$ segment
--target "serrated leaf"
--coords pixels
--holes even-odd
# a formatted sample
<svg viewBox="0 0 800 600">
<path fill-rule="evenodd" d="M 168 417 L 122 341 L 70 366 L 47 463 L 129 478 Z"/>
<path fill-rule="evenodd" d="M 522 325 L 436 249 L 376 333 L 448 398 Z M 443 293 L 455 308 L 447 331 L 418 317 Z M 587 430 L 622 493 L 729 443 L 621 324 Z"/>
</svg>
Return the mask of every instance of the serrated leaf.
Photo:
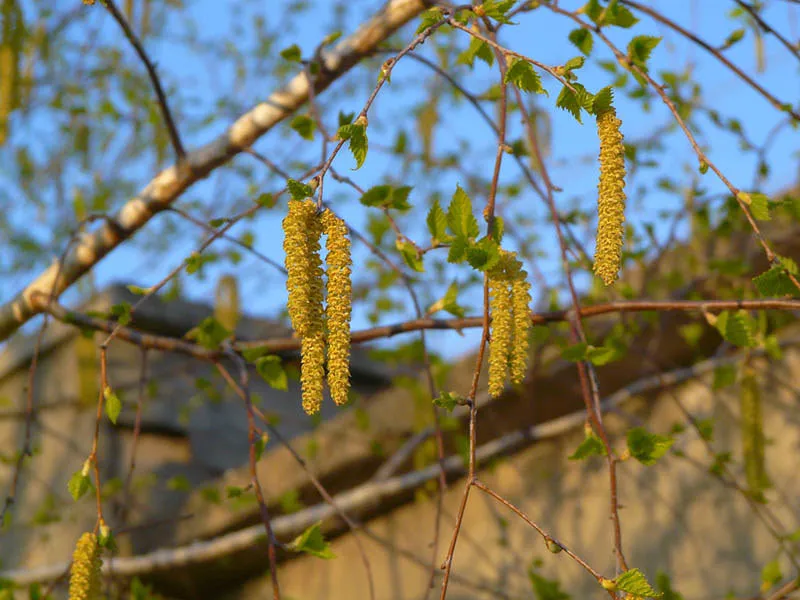
<svg viewBox="0 0 800 600">
<path fill-rule="evenodd" d="M 598 18 L 595 22 L 600 26 L 609 25 L 613 25 L 624 28 L 629 28 L 639 22 L 639 19 L 634 16 L 631 11 L 623 6 L 619 5 L 618 0 L 610 0 L 607 6 L 601 11 Z"/>
<path fill-rule="evenodd" d="M 132 319 L 132 307 L 127 301 L 111 306 L 110 311 L 111 315 L 116 319 L 117 323 L 124 327 L 130 323 Z"/>
<path fill-rule="evenodd" d="M 645 429 L 641 427 L 637 427 L 628 431 L 627 436 L 627 443 L 632 457 L 647 466 L 652 465 L 668 451 L 674 442 L 673 438 L 650 433 Z"/>
<path fill-rule="evenodd" d="M 434 314 L 439 311 L 443 310 L 455 316 L 460 318 L 465 315 L 465 309 L 457 303 L 458 286 L 456 282 L 452 282 L 444 296 L 432 304 L 428 310 L 428 314 Z"/>
<path fill-rule="evenodd" d="M 738 371 L 736 366 L 731 364 L 717 366 L 714 370 L 712 387 L 714 390 L 718 390 L 733 384 L 735 383 Z"/>
<path fill-rule="evenodd" d="M 446 243 L 450 237 L 447 233 L 447 218 L 438 201 L 431 206 L 427 216 L 426 221 L 431 237 L 432 244 L 436 245 L 442 243 Z"/>
<path fill-rule="evenodd" d="M 212 316 L 205 319 L 196 327 L 185 334 L 185 339 L 193 340 L 205 348 L 210 349 L 214 349 L 218 348 L 220 343 L 229 337 L 231 334 L 217 319 Z"/>
<path fill-rule="evenodd" d="M 524 92 L 535 93 L 546 93 L 542 86 L 540 77 L 531 64 L 522 59 L 514 58 L 508 67 L 504 76 L 504 83 L 511 83 Z"/>
<path fill-rule="evenodd" d="M 471 200 L 464 190 L 458 186 L 452 198 L 447 211 L 447 223 L 450 230 L 456 237 L 467 239 L 472 239 L 478 236 L 479 232 L 479 228 L 478 223 L 472 212 L 472 205 Z"/>
<path fill-rule="evenodd" d="M 627 571 L 621 574 L 614 580 L 616 584 L 617 589 L 642 598 L 661 598 L 663 594 L 657 591 L 651 586 L 642 572 L 638 569 L 634 568 Z"/>
<path fill-rule="evenodd" d="M 348 146 L 356 162 L 356 166 L 355 170 L 359 169 L 364 164 L 368 150 L 368 140 L 366 132 L 366 127 L 362 124 L 354 123 L 341 126 L 338 130 L 337 137 L 341 140 L 348 141 Z"/>
<path fill-rule="evenodd" d="M 737 346 L 746 347 L 751 347 L 755 346 L 755 325 L 751 317 L 744 311 L 733 312 L 729 311 L 724 311 L 718 315 L 713 325 L 718 330 L 725 340 Z"/>
<path fill-rule="evenodd" d="M 468 263 L 475 269 L 483 272 L 491 269 L 500 261 L 499 245 L 492 239 L 485 237 L 478 242 L 467 247 L 466 252 L 466 258 Z"/>
<path fill-rule="evenodd" d="M 593 47 L 593 37 L 590 31 L 581 27 L 570 32 L 568 38 L 584 55 L 589 56 Z"/>
<path fill-rule="evenodd" d="M 789 277 L 789 273 L 796 276 L 798 273 L 798 265 L 791 259 L 787 257 L 779 257 L 779 263 L 772 266 L 769 270 L 754 278 L 753 281 L 761 295 L 771 297 L 790 295 L 797 295 L 800 291 L 795 285 Z"/>
<path fill-rule="evenodd" d="M 105 402 L 105 410 L 108 417 L 111 422 L 116 425 L 122 406 L 121 400 L 117 395 L 110 387 L 106 386 L 103 393 Z"/>
<path fill-rule="evenodd" d="M 516 0 L 485 0 L 482 4 L 483 11 L 486 16 L 504 24 L 514 24 L 509 20 L 507 19 L 506 14 L 513 6 Z"/>
<path fill-rule="evenodd" d="M 272 388 L 285 391 L 288 389 L 288 380 L 286 372 L 283 368 L 281 358 L 276 355 L 267 355 L 255 359 L 255 363 L 256 369 L 259 374 Z"/>
<path fill-rule="evenodd" d="M 451 263 L 461 263 L 466 257 L 466 252 L 469 242 L 466 238 L 461 237 L 457 237 L 451 240 L 447 261 Z"/>
<path fill-rule="evenodd" d="M 312 196 L 315 190 L 311 186 L 290 178 L 287 181 L 287 188 L 292 198 L 296 200 L 302 200 Z"/>
<path fill-rule="evenodd" d="M 606 451 L 601 439 L 593 432 L 589 432 L 581 443 L 572 455 L 568 456 L 568 460 L 583 460 L 593 455 L 606 456 Z"/>
<path fill-rule="evenodd" d="M 647 63 L 653 51 L 658 45 L 663 38 L 643 35 L 634 37 L 629 43 L 627 49 L 628 57 L 632 63 L 644 71 L 647 71 Z"/>
<path fill-rule="evenodd" d="M 306 115 L 297 115 L 290 121 L 290 127 L 304 139 L 311 141 L 313 141 L 316 128 L 316 123 L 312 118 Z"/>
<path fill-rule="evenodd" d="M 598 116 L 610 109 L 613 103 L 613 88 L 609 86 L 604 88 L 603 88 L 593 97 L 591 110 L 592 114 Z"/>
<path fill-rule="evenodd" d="M 334 559 L 335 555 L 330 547 L 330 543 L 325 540 L 321 531 L 320 522 L 312 525 L 290 543 L 288 547 L 295 552 L 302 552 L 324 559 Z"/>
<path fill-rule="evenodd" d="M 571 85 L 573 89 L 565 85 L 562 89 L 556 101 L 556 106 L 570 112 L 579 123 L 582 123 L 581 118 L 581 109 L 590 109 L 592 105 L 593 97 L 581 84 L 573 83 Z"/>
</svg>

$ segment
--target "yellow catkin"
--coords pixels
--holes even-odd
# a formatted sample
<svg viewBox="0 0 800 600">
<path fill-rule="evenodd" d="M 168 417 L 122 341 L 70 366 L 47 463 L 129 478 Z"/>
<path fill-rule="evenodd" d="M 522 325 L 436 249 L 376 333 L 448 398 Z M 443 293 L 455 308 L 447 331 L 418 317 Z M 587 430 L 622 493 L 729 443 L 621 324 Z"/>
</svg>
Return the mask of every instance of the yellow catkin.
<svg viewBox="0 0 800 600">
<path fill-rule="evenodd" d="M 97 537 L 92 533 L 84 533 L 79 539 L 74 550 L 69 587 L 69 600 L 97 600 L 100 596 L 101 567 L 102 563 Z"/>
<path fill-rule="evenodd" d="M 530 284 L 527 279 L 527 273 L 520 265 L 516 270 L 511 287 L 513 324 L 513 340 L 510 361 L 510 379 L 513 384 L 519 384 L 523 382 L 526 376 L 529 356 L 529 333 L 531 325 L 530 310 L 531 297 L 530 292 Z"/>
<path fill-rule="evenodd" d="M 490 310 L 491 316 L 491 335 L 489 347 L 488 389 L 491 396 L 498 397 L 503 391 L 508 374 L 509 356 L 513 339 L 513 309 L 511 283 L 506 268 L 507 258 L 503 256 L 500 263 L 489 275 Z"/>
<path fill-rule="evenodd" d="M 303 409 L 310 415 L 319 411 L 323 397 L 324 365 L 324 335 L 322 305 L 323 297 L 320 251 L 321 224 L 316 214 L 316 206 L 312 200 L 290 200 L 287 217 L 283 220 L 285 263 L 287 271 L 288 311 L 292 325 L 301 340 L 301 380 Z"/>
<path fill-rule="evenodd" d="M 594 271 L 608 286 L 617 279 L 621 264 L 621 255 L 624 233 L 623 227 L 625 202 L 625 170 L 623 137 L 620 130 L 621 122 L 617 117 L 614 109 L 610 108 L 597 116 L 597 125 L 600 144 L 599 160 L 600 164 L 600 174 L 598 188 L 598 225 L 595 256 Z"/>
<path fill-rule="evenodd" d="M 326 308 L 327 337 L 328 385 L 332 397 L 337 406 L 347 403 L 350 384 L 350 323 L 352 300 L 350 241 L 347 236 L 347 227 L 343 221 L 329 210 L 325 210 L 322 216 L 322 224 L 326 240 L 327 303 Z"/>
<path fill-rule="evenodd" d="M 237 281 L 235 277 L 229 274 L 221 276 L 217 284 L 216 295 L 216 299 L 214 307 L 214 316 L 218 322 L 230 332 L 235 333 L 238 324 L 241 316 L 240 301 Z"/>
</svg>

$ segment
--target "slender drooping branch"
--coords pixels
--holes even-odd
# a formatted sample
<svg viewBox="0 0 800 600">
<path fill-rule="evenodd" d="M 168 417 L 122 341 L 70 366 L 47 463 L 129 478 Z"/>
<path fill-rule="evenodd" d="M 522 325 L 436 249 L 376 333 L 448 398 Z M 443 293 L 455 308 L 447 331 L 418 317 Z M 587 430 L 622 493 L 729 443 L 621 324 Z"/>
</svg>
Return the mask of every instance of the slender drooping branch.
<svg viewBox="0 0 800 600">
<path fill-rule="evenodd" d="M 56 298 L 92 268 L 105 256 L 147 224 L 153 216 L 167 208 L 195 183 L 248 148 L 258 139 L 309 100 L 309 82 L 305 72 L 300 72 L 284 87 L 240 117 L 217 139 L 202 147 L 187 153 L 185 162 L 167 168 L 153 178 L 136 197 L 130 200 L 98 229 L 82 238 L 60 263 L 54 263 L 29 284 L 14 298 L 0 308 L 0 341 L 4 340 L 41 311 L 41 307 L 33 302 L 33 295 L 53 291 Z M 364 58 L 372 55 L 376 47 L 398 29 L 423 11 L 427 4 L 425 0 L 391 0 L 374 16 L 349 37 L 345 38 L 329 51 L 320 53 L 321 69 L 313 83 L 315 93 L 322 92 Z"/>
</svg>

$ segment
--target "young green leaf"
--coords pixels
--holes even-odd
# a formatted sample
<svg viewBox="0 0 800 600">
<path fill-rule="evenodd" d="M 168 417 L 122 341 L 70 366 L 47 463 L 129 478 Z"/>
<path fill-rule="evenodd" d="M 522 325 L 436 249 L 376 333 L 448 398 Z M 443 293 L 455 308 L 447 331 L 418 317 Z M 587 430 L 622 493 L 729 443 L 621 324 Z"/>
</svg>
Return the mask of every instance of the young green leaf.
<svg viewBox="0 0 800 600">
<path fill-rule="evenodd" d="M 647 71 L 647 63 L 653 50 L 658 46 L 662 38 L 643 35 L 634 37 L 629 43 L 627 49 L 627 54 L 630 61 L 644 71 Z"/>
<path fill-rule="evenodd" d="M 731 312 L 725 311 L 718 315 L 713 321 L 713 326 L 718 330 L 725 340 L 737 346 L 746 347 L 752 347 L 756 345 L 755 334 L 755 325 L 751 317 L 744 311 Z"/>
<path fill-rule="evenodd" d="M 255 360 L 256 369 L 259 374 L 272 388 L 285 391 L 288 389 L 288 380 L 286 372 L 283 368 L 281 358 L 276 355 L 269 355 L 260 357 Z"/>
<path fill-rule="evenodd" d="M 448 242 L 450 237 L 447 233 L 447 218 L 438 201 L 431 206 L 427 216 L 426 221 L 431 237 L 431 244 L 436 245 Z"/>
<path fill-rule="evenodd" d="M 638 569 L 634 568 L 627 571 L 621 574 L 614 580 L 616 584 L 617 589 L 642 598 L 661 598 L 663 594 L 653 589 L 642 572 Z"/>
<path fill-rule="evenodd" d="M 472 212 L 472 206 L 471 199 L 459 185 L 451 200 L 447 213 L 447 224 L 454 236 L 471 240 L 479 235 L 479 228 L 478 223 Z"/>
<path fill-rule="evenodd" d="M 483 272 L 492 268 L 499 262 L 500 258 L 499 245 L 491 238 L 485 237 L 478 242 L 467 247 L 466 252 L 467 262 L 475 269 Z"/>
<path fill-rule="evenodd" d="M 356 171 L 363 165 L 367 155 L 368 149 L 368 140 L 366 132 L 366 125 L 357 122 L 356 123 L 344 125 L 339 128 L 337 134 L 338 139 L 348 142 L 349 148 L 356 162 Z"/>
<path fill-rule="evenodd" d="M 297 44 L 293 44 L 280 52 L 280 56 L 285 60 L 292 62 L 300 62 L 302 58 L 301 50 Z"/>
<path fill-rule="evenodd" d="M 122 406 L 121 400 L 108 385 L 104 390 L 105 409 L 108 417 L 111 422 L 116 425 Z"/>
<path fill-rule="evenodd" d="M 400 252 L 406 264 L 415 271 L 420 272 L 424 272 L 424 265 L 420 253 L 414 244 L 404 239 L 398 238 L 396 241 L 396 247 Z"/>
<path fill-rule="evenodd" d="M 754 278 L 753 281 L 761 295 L 767 297 L 775 297 L 789 295 L 798 295 L 800 292 L 790 278 L 790 274 L 797 277 L 798 273 L 798 266 L 792 259 L 785 257 L 780 257 L 778 264 L 774 264 L 769 270 Z"/>
<path fill-rule="evenodd" d="M 572 455 L 568 456 L 568 460 L 583 460 L 593 455 L 606 456 L 606 451 L 601 439 L 592 431 L 587 431 L 585 439 L 581 443 Z"/>
<path fill-rule="evenodd" d="M 72 474 L 68 483 L 68 491 L 75 501 L 77 501 L 91 488 L 91 482 L 87 473 L 86 475 L 81 471 L 77 471 Z"/>
<path fill-rule="evenodd" d="M 296 200 L 302 200 L 313 195 L 314 191 L 314 187 L 292 179 L 287 179 L 287 188 L 292 198 Z"/>
<path fill-rule="evenodd" d="M 487 43 L 477 38 L 471 38 L 468 48 L 458 56 L 457 63 L 461 64 L 465 64 L 472 68 L 474 67 L 474 62 L 476 58 L 480 59 L 490 66 L 492 66 L 494 61 L 494 55 L 491 49 Z"/>
<path fill-rule="evenodd" d="M 312 118 L 306 115 L 297 115 L 291 120 L 290 125 L 292 129 L 296 132 L 304 139 L 311 141 L 314 139 L 314 134 L 316 130 L 316 123 Z"/>
<path fill-rule="evenodd" d="M 570 32 L 568 38 L 584 55 L 589 56 L 593 47 L 593 37 L 590 31 L 581 27 Z"/>
<path fill-rule="evenodd" d="M 302 552 L 324 559 L 334 559 L 335 555 L 330 547 L 330 543 L 325 540 L 321 531 L 320 522 L 312 525 L 290 543 L 288 547 L 295 552 Z"/>
<path fill-rule="evenodd" d="M 514 58 L 508 67 L 504 76 L 504 83 L 511 83 L 524 92 L 538 93 L 542 94 L 546 93 L 541 84 L 541 78 L 530 63 L 522 59 Z"/>
<path fill-rule="evenodd" d="M 646 466 L 650 466 L 654 464 L 667 452 L 674 442 L 673 438 L 650 433 L 645 429 L 641 427 L 637 427 L 628 431 L 627 436 L 627 442 L 631 455 L 637 460 Z"/>
</svg>

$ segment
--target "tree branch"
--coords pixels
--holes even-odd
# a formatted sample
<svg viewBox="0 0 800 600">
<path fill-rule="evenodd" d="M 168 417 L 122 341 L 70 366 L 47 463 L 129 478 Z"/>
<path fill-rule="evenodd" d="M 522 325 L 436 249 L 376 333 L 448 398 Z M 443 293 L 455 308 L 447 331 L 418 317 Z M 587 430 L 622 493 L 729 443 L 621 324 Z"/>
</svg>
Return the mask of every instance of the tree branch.
<svg viewBox="0 0 800 600">
<path fill-rule="evenodd" d="M 53 293 L 56 298 L 92 268 L 104 257 L 145 225 L 153 216 L 171 205 L 184 191 L 238 154 L 244 151 L 269 130 L 304 104 L 309 99 L 309 83 L 305 73 L 300 72 L 284 87 L 240 117 L 217 139 L 202 147 L 188 153 L 184 163 L 168 167 L 152 179 L 148 185 L 96 231 L 83 237 L 69 253 L 61 266 L 54 262 L 14 298 L 0 308 L 0 341 L 4 340 L 42 310 L 32 299 L 37 292 Z M 385 7 L 350 36 L 342 40 L 330 51 L 320 53 L 322 68 L 314 83 L 315 94 L 323 91 L 365 57 L 372 55 L 376 47 L 399 28 L 423 11 L 427 4 L 426 0 L 391 0 Z"/>
</svg>

